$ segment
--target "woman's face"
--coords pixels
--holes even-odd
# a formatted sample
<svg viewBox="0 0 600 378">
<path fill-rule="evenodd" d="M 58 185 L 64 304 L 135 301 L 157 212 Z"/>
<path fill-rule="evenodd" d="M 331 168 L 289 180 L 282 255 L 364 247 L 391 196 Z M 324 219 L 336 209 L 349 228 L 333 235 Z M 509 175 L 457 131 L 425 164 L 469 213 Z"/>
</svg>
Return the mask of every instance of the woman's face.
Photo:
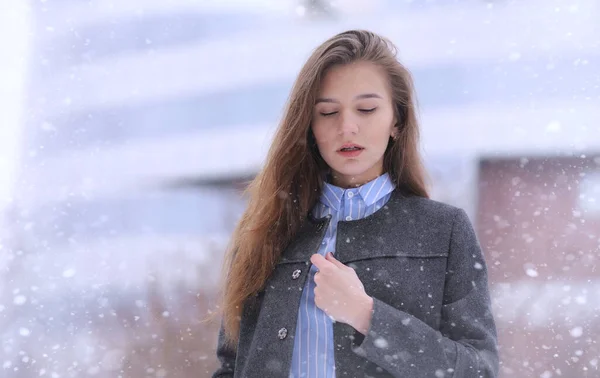
<svg viewBox="0 0 600 378">
<path fill-rule="evenodd" d="M 343 187 L 359 186 L 374 179 L 383 173 L 383 158 L 390 137 L 394 136 L 396 119 L 391 96 L 391 90 L 387 76 L 381 68 L 369 62 L 358 62 L 350 64 L 331 67 L 324 77 L 313 112 L 312 129 L 320 154 L 331 169 L 333 177 L 333 184 Z"/>
</svg>

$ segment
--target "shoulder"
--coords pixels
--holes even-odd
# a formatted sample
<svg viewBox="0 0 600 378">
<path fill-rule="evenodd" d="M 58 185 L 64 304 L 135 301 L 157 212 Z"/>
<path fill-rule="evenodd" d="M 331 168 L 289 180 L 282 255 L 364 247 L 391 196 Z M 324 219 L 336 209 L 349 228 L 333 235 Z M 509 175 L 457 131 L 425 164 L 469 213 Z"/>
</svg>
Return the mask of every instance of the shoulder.
<svg viewBox="0 0 600 378">
<path fill-rule="evenodd" d="M 432 237 L 434 233 L 440 237 L 440 233 L 435 231 L 442 231 L 442 235 L 448 237 L 455 243 L 465 243 L 475 245 L 478 241 L 474 226 L 464 209 L 445 203 L 421 197 L 405 197 L 399 202 L 404 204 L 399 207 L 413 214 L 410 217 L 420 231 Z"/>
<path fill-rule="evenodd" d="M 462 221 L 466 214 L 463 209 L 446 203 L 422 197 L 414 196 L 398 196 L 397 201 L 396 199 L 397 206 L 394 207 L 395 215 L 408 215 L 422 221 L 451 223 L 460 218 Z"/>
</svg>

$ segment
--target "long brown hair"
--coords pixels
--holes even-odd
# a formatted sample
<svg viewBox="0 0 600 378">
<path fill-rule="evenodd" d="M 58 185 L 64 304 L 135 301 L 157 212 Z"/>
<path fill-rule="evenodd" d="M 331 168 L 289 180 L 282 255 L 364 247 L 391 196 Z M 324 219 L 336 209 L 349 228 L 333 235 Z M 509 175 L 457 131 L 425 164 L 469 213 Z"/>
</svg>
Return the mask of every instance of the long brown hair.
<svg viewBox="0 0 600 378">
<path fill-rule="evenodd" d="M 328 168 L 319 153 L 310 127 L 313 109 L 322 79 L 330 67 L 360 61 L 369 61 L 383 68 L 388 73 L 398 123 L 397 138 L 390 138 L 384 158 L 384 168 L 403 194 L 428 197 L 425 181 L 425 175 L 418 148 L 419 130 L 416 113 L 413 83 L 410 73 L 396 58 L 396 48 L 390 41 L 369 31 L 351 30 L 334 36 L 315 49 L 301 70 L 294 84 L 280 124 L 268 153 L 265 166 L 248 187 L 249 203 L 234 232 L 225 258 L 222 306 L 223 322 L 226 338 L 234 347 L 239 337 L 240 320 L 245 300 L 261 291 L 285 248 L 294 236 L 318 199 L 323 185 L 323 174 Z"/>
</svg>

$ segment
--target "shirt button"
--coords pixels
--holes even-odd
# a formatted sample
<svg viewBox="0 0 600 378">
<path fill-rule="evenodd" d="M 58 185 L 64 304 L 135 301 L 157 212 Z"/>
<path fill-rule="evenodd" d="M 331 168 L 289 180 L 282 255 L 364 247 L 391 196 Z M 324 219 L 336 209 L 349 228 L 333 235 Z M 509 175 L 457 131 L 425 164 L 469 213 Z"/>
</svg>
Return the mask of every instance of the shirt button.
<svg viewBox="0 0 600 378">
<path fill-rule="evenodd" d="M 346 221 L 351 221 L 352 219 L 352 217 L 350 216 L 346 216 L 345 220 L 346 218 Z"/>
<path fill-rule="evenodd" d="M 292 273 L 292 279 L 296 280 L 297 279 L 300 277 L 301 272 L 302 271 L 298 269 L 296 270 Z"/>
<path fill-rule="evenodd" d="M 347 193 L 347 196 L 350 198 L 352 198 L 354 195 L 355 194 L 351 191 Z"/>
<path fill-rule="evenodd" d="M 281 328 L 278 332 L 278 336 L 281 341 L 287 337 L 287 332 L 288 332 L 286 328 Z"/>
</svg>

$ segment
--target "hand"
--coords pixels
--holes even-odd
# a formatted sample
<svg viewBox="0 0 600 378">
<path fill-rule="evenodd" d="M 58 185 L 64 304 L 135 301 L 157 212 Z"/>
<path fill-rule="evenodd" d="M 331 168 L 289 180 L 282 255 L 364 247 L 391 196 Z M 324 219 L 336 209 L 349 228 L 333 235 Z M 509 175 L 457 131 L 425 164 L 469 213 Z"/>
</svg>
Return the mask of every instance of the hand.
<svg viewBox="0 0 600 378">
<path fill-rule="evenodd" d="M 373 305 L 373 299 L 364 292 L 364 287 L 353 268 L 347 266 L 335 259 L 332 253 L 327 253 L 326 259 L 319 254 L 312 255 L 310 261 L 319 269 L 314 278 L 316 285 L 314 290 L 315 298 L 315 305 L 336 321 L 348 324 L 353 327 L 358 331 L 366 335 L 370 327 Z"/>
</svg>

